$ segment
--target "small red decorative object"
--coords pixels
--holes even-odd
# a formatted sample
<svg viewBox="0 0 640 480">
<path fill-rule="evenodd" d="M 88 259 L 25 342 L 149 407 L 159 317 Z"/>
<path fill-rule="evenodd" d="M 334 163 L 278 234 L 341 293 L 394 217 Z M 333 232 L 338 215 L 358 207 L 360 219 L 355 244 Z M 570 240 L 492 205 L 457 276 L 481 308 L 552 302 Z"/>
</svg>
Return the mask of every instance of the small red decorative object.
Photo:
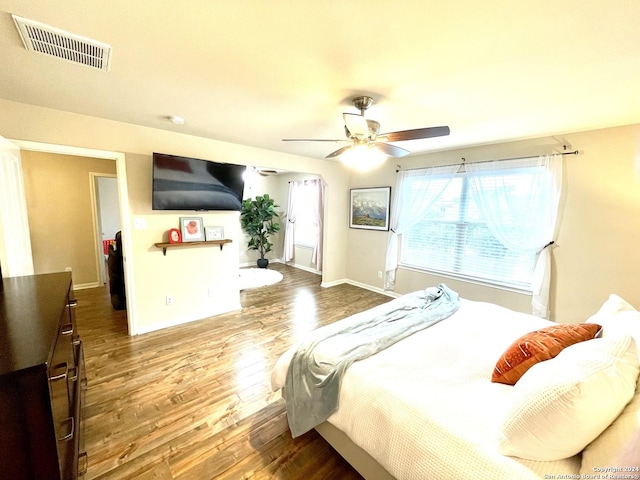
<svg viewBox="0 0 640 480">
<path fill-rule="evenodd" d="M 106 240 L 103 240 L 103 251 L 104 255 L 108 255 L 109 253 L 109 246 L 114 246 L 115 248 L 115 239 L 110 239 Z"/>
<path fill-rule="evenodd" d="M 170 229 L 168 233 L 169 243 L 180 243 L 182 242 L 181 233 L 179 229 L 173 228 L 174 229 Z"/>
</svg>

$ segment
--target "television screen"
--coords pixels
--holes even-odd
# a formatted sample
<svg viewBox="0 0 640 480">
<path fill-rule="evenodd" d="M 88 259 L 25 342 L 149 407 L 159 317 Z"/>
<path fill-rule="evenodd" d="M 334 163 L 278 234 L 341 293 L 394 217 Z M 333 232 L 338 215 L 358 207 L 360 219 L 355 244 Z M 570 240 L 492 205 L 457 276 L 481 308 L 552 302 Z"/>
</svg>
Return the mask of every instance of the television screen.
<svg viewBox="0 0 640 480">
<path fill-rule="evenodd" d="M 185 157 L 157 153 L 153 153 L 152 210 L 228 210 L 237 211 L 241 210 L 244 186 L 243 176 L 246 166 L 214 162 Z"/>
</svg>

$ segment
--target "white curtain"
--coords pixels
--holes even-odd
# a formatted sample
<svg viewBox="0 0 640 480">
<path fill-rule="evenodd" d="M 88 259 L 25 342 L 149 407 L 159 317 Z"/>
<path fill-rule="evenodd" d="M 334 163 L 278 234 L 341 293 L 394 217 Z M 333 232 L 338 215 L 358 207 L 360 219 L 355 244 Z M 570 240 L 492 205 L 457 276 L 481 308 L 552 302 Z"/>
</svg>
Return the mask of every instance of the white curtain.
<svg viewBox="0 0 640 480">
<path fill-rule="evenodd" d="M 296 198 L 300 184 L 297 182 L 289 182 L 289 186 L 287 210 L 286 219 L 284 240 L 283 255 L 282 261 L 286 263 L 294 258 L 294 236 L 295 210 Z"/>
<path fill-rule="evenodd" d="M 458 171 L 459 165 L 446 166 L 402 171 L 399 172 L 391 207 L 390 225 L 385 266 L 385 290 L 393 290 L 395 283 L 395 275 L 398 265 L 398 236 L 409 230 L 420 221 L 442 194 Z"/>
<path fill-rule="evenodd" d="M 313 249 L 312 260 L 315 264 L 318 271 L 322 271 L 323 228 L 324 220 L 324 185 L 321 179 L 313 179 L 302 181 L 293 181 L 289 183 L 289 191 L 285 229 L 284 244 L 282 261 L 287 262 L 293 259 L 295 255 L 295 225 L 300 203 L 306 207 L 302 209 L 312 216 L 312 223 L 317 226 L 317 239 Z M 311 205 L 311 212 L 307 212 L 308 205 Z M 300 197 L 301 195 L 309 197 Z M 307 198 L 310 202 L 306 202 Z"/>
<path fill-rule="evenodd" d="M 324 185 L 320 179 L 310 180 L 309 184 L 312 191 L 311 195 L 313 199 L 312 205 L 313 209 L 314 222 L 317 226 L 317 241 L 314 247 L 312 258 L 312 260 L 315 264 L 318 271 L 322 271 L 323 230 L 324 216 Z"/>
<path fill-rule="evenodd" d="M 550 256 L 548 246 L 554 237 L 562 182 L 562 155 L 557 154 L 531 158 L 467 164 L 466 168 L 479 209 L 493 235 L 506 247 L 515 251 L 539 253 L 532 279 L 532 311 L 534 315 L 549 318 Z M 528 188 L 521 189 L 515 194 L 508 175 L 491 175 L 495 172 L 503 172 L 507 168 L 518 174 L 525 173 L 529 183 Z M 522 181 L 523 175 L 517 176 Z"/>
<path fill-rule="evenodd" d="M 11 277 L 27 275 L 32 275 L 34 271 L 28 216 L 20 151 L 19 147 L 0 136 L 0 263 L 2 267 L 2 276 Z"/>
</svg>

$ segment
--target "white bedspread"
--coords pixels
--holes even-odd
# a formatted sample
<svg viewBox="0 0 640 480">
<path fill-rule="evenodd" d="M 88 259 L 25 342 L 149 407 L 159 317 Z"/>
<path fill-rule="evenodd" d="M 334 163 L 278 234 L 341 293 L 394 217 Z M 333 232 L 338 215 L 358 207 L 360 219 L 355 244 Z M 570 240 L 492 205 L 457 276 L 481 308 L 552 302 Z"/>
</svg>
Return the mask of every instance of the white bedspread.
<svg viewBox="0 0 640 480">
<path fill-rule="evenodd" d="M 580 465 L 580 457 L 554 462 L 527 461 L 501 455 L 497 452 L 496 435 L 497 416 L 501 411 L 512 387 L 489 382 L 498 356 L 518 337 L 526 332 L 547 326 L 550 322 L 494 305 L 462 299 L 459 310 L 451 317 L 428 329 L 416 333 L 393 346 L 367 359 L 353 364 L 344 376 L 339 401 L 339 409 L 327 420 L 348 435 L 352 441 L 366 451 L 397 479 L 533 479 L 578 473 Z M 273 390 L 283 387 L 293 348 L 281 357 L 272 373 Z M 376 315 L 407 300 L 406 296 L 357 315 Z"/>
</svg>

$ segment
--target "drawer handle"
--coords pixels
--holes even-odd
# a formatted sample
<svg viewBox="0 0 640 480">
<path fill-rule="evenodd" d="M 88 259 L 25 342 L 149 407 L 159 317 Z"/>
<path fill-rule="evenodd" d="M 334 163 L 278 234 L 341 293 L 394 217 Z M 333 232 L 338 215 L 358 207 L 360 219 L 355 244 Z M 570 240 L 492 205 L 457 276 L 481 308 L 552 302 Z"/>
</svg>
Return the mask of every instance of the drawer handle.
<svg viewBox="0 0 640 480">
<path fill-rule="evenodd" d="M 67 306 L 67 307 L 72 308 L 78 307 L 77 306 L 77 299 L 69 299 Z"/>
<path fill-rule="evenodd" d="M 77 381 L 78 377 L 77 370 L 78 372 L 78 368 L 77 367 L 73 367 L 71 370 L 72 372 L 70 376 L 69 375 L 69 380 L 73 382 Z"/>
<path fill-rule="evenodd" d="M 87 452 L 83 452 L 78 455 L 78 477 L 80 477 L 86 474 L 88 467 L 88 456 Z"/>
<path fill-rule="evenodd" d="M 71 335 L 73 332 L 73 324 L 71 323 L 67 323 L 69 324 L 64 324 L 61 328 L 61 335 L 66 335 L 64 336 Z"/>
<path fill-rule="evenodd" d="M 76 334 L 77 335 L 73 335 L 72 340 L 72 345 L 76 346 L 80 345 L 81 341 L 80 336 Z"/>
<path fill-rule="evenodd" d="M 66 435 L 58 439 L 59 442 L 68 441 L 72 439 L 74 435 L 75 426 L 74 417 L 70 417 L 61 422 L 61 429 L 64 424 L 69 425 L 69 433 Z"/>
<path fill-rule="evenodd" d="M 68 364 L 66 362 L 55 365 L 51 370 L 53 374 L 49 378 L 50 381 L 55 381 L 59 380 L 64 379 L 67 377 L 68 373 Z M 63 373 L 58 373 L 56 372 L 62 369 L 63 369 Z"/>
</svg>

